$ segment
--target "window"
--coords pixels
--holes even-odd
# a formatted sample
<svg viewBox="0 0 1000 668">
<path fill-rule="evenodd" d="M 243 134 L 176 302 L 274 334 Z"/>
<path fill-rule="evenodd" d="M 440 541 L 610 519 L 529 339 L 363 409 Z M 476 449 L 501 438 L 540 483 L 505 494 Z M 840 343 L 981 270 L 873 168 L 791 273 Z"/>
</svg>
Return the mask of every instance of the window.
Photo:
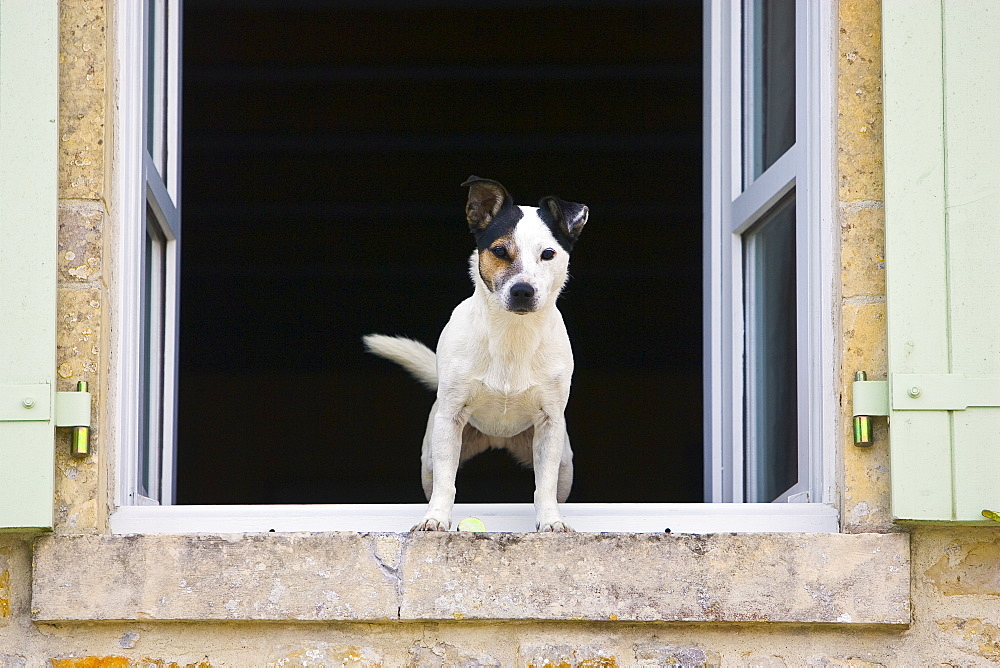
<svg viewBox="0 0 1000 668">
<path fill-rule="evenodd" d="M 466 262 L 473 245 L 462 215 L 467 191 L 458 185 L 472 173 L 500 179 L 521 204 L 532 204 L 551 191 L 600 211 L 572 255 L 572 278 L 559 302 L 574 345 L 576 368 L 567 416 L 577 458 L 572 502 L 701 502 L 701 199 L 701 9 L 699 0 L 578 3 L 529 0 L 457 6 L 450 0 L 407 0 L 383 6 L 336 3 L 217 1 L 185 6 L 184 239 L 178 466 L 178 504 L 423 503 L 417 458 L 433 395 L 389 363 L 364 353 L 359 338 L 372 331 L 408 335 L 433 345 L 454 306 L 472 293 Z M 533 475 L 504 452 L 493 450 L 468 461 L 458 479 L 459 499 L 485 503 L 531 501 Z M 378 455 L 352 444 L 378 444 Z M 629 443 L 623 458 L 614 442 Z"/>
<path fill-rule="evenodd" d="M 187 154 L 214 155 L 188 177 L 186 259 L 198 258 L 193 291 L 211 316 L 184 335 L 225 342 L 216 355 L 185 351 L 185 362 L 202 374 L 182 394 L 194 411 L 196 467 L 203 476 L 225 468 L 286 474 L 286 481 L 250 487 L 251 500 L 192 502 L 205 505 L 120 509 L 111 523 L 115 531 L 156 531 L 406 530 L 419 516 L 417 448 L 431 398 L 400 374 L 383 385 L 349 367 L 323 368 L 324 359 L 363 365 L 359 336 L 369 331 L 410 334 L 431 344 L 454 305 L 470 291 L 466 277 L 425 259 L 430 248 L 446 247 L 448 262 L 468 251 L 459 219 L 465 196 L 448 174 L 479 172 L 483 156 L 527 182 L 507 185 L 522 202 L 558 177 L 566 197 L 582 182 L 607 194 L 605 228 L 596 232 L 591 256 L 581 243 L 579 273 L 612 267 L 619 273 L 590 274 L 610 287 L 596 319 L 592 303 L 573 306 L 574 295 L 588 286 L 571 283 L 562 306 L 571 326 L 591 326 L 591 347 L 573 338 L 578 362 L 573 394 L 601 404 L 600 457 L 577 457 L 593 466 L 598 484 L 630 468 L 658 490 L 673 492 L 672 479 L 688 485 L 695 470 L 675 460 L 701 456 L 696 349 L 702 340 L 690 295 L 699 293 L 697 239 L 701 218 L 697 178 L 699 120 L 707 123 L 706 248 L 709 402 L 708 500 L 723 503 L 571 503 L 564 514 L 577 530 L 682 531 L 836 530 L 836 512 L 830 505 L 744 503 L 781 497 L 826 501 L 823 435 L 832 436 L 832 405 L 811 409 L 833 378 L 833 359 L 821 345 L 823 263 L 818 239 L 832 222 L 821 211 L 821 133 L 830 123 L 826 92 L 828 16 L 811 6 L 788 16 L 763 7 L 756 12 L 744 67 L 744 8 L 733 3 L 706 3 L 706 113 L 697 113 L 698 66 L 670 64 L 669 11 L 660 2 L 640 3 L 629 28 L 657 47 L 636 57 L 605 38 L 601 51 L 611 64 L 590 61 L 596 49 L 566 40 L 566 61 L 538 68 L 537 53 L 520 44 L 508 62 L 473 44 L 457 52 L 457 65 L 432 62 L 449 31 L 460 34 L 465 22 L 424 3 L 406 3 L 387 15 L 313 5 L 286 22 L 282 3 L 265 3 L 234 19 L 235 0 L 192 11 L 221 12 L 233 24 L 232 47 L 248 49 L 251 66 L 235 75 L 228 66 L 234 50 L 211 44 L 218 59 L 184 79 L 203 93 L 192 98 L 213 127 L 187 135 Z M 409 51 L 364 50 L 323 36 L 323 42 L 343 47 L 336 67 L 309 65 L 310 48 L 292 54 L 248 40 L 244 31 L 255 25 L 300 41 L 325 24 L 345 30 L 379 21 L 412 32 L 424 60 L 412 65 Z M 408 476 L 397 475 L 395 455 L 356 447 L 348 466 L 336 466 L 332 455 L 366 441 L 368 425 L 411 419 Z M 237 119 L 213 93 L 223 86 L 253 96 L 311 89 L 319 102 L 306 109 L 262 103 Z M 530 502 L 502 506 L 456 505 L 454 519 L 477 513 L 491 530 L 531 530 Z M 539 23 L 534 12 L 577 26 L 577 10 L 557 2 L 503 7 L 510 22 L 526 29 Z M 497 109 L 504 128 L 482 135 L 444 114 L 467 103 L 471 89 L 501 104 L 472 106 L 473 121 Z M 351 495 L 383 498 L 410 485 L 415 495 L 406 502 L 350 503 Z M 625 115 L 615 102 L 645 85 L 656 92 Z M 272 426 L 279 418 L 308 425 L 308 438 L 290 439 Z M 335 505 L 287 505 L 290 492 L 321 504 L 332 480 L 340 494 Z M 357 331 L 343 325 L 341 306 L 378 320 Z M 409 330 L 402 315 L 438 309 L 428 329 Z M 588 25 L 604 28 L 621 9 L 614 3 L 593 10 Z M 543 115 L 510 100 L 536 100 L 545 93 L 561 100 Z M 200 416 L 204 405 L 229 414 L 230 425 L 221 429 Z M 698 3 L 680 3 L 684 32 L 698 25 Z M 206 252 L 195 240 L 206 235 L 239 240 Z M 607 413 L 623 404 L 647 421 L 617 421 Z M 213 458 L 197 444 L 227 441 L 238 445 Z M 171 285 L 170 234 L 159 224 L 165 246 L 166 296 Z M 288 467 L 295 449 L 310 449 L 313 465 Z M 682 132 L 671 131 L 658 118 L 694 117 Z M 377 115 L 387 128 L 359 130 L 351 124 Z M 235 270 L 246 284 L 238 294 L 223 288 Z M 791 363 L 772 339 L 779 334 L 795 348 Z M 228 301 L 246 305 L 232 317 L 215 307 Z M 413 18 L 443 17 L 434 34 Z M 355 478 L 355 465 L 378 469 L 372 480 Z M 171 301 L 165 296 L 162 316 L 169 341 Z M 198 211 L 196 192 L 211 194 L 211 208 Z M 422 133 L 397 129 L 419 115 Z M 755 323 L 756 337 L 743 341 L 743 320 Z M 240 439 L 255 439 L 253 454 L 238 452 Z M 620 441 L 639 445 L 621 462 Z M 330 420 L 329 404 L 347 412 L 343 420 Z M 210 493 L 234 493 L 224 485 L 200 485 Z M 236 315 L 248 316 L 241 334 L 231 328 Z M 728 341 L 726 362 L 717 356 L 718 341 Z M 801 124 L 807 102 L 818 120 Z M 321 22 L 307 12 L 342 13 Z M 744 349 L 760 361 L 745 370 Z M 619 130 L 628 122 L 642 130 L 630 136 Z M 172 413 L 164 402 L 165 443 Z M 377 62 L 357 62 L 358 53 L 373 53 Z M 350 166 L 324 179 L 332 163 Z M 611 356 L 632 366 L 611 370 Z M 430 194 L 420 186 L 426 180 L 442 191 Z M 164 343 L 164 368 L 170 369 L 169 343 Z M 600 372 L 584 382 L 588 362 Z M 270 169 L 290 167 L 280 181 Z M 715 428 L 728 413 L 727 434 Z M 793 260 L 774 265 L 791 247 Z M 628 428 L 644 439 L 622 438 Z M 248 373 L 244 361 L 262 362 Z M 676 192 L 692 201 L 678 206 Z M 380 256 L 360 251 L 377 245 Z M 273 373 L 280 364 L 295 373 Z M 789 76 L 789 48 L 796 56 Z"/>
<path fill-rule="evenodd" d="M 829 12 L 816 3 L 799 0 L 746 0 L 728 3 L 709 3 L 712 35 L 708 112 L 711 122 L 706 149 L 706 500 L 720 502 L 831 501 L 829 469 L 836 436 L 835 409 L 831 398 L 835 363 L 831 348 L 832 229 L 830 163 Z"/>
<path fill-rule="evenodd" d="M 120 269 L 119 330 L 116 337 L 118 372 L 116 383 L 122 451 L 119 460 L 118 504 L 123 505 L 172 504 L 174 498 L 175 404 L 178 262 L 180 231 L 179 202 L 179 45 L 180 1 L 146 0 L 135 3 L 123 3 L 118 21 L 120 60 L 121 167 L 117 184 L 122 226 L 117 257 Z"/>
</svg>

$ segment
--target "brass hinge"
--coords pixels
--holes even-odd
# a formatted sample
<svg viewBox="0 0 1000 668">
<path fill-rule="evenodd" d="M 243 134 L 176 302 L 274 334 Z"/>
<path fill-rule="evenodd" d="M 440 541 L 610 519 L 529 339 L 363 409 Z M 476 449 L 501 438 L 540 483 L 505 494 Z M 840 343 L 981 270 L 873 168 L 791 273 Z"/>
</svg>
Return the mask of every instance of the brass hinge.
<svg viewBox="0 0 1000 668">
<path fill-rule="evenodd" d="M 871 420 L 872 416 L 887 416 L 889 412 L 889 390 L 887 381 L 868 381 L 865 371 L 860 371 L 855 374 L 855 380 L 852 385 L 853 391 L 852 413 L 854 417 L 853 422 L 855 446 L 868 446 L 872 445 Z"/>
<path fill-rule="evenodd" d="M 75 457 L 86 457 L 90 452 L 91 403 L 92 397 L 88 390 L 88 383 L 84 381 L 78 381 L 76 392 L 56 392 L 56 427 L 72 427 L 70 446 L 70 454 Z"/>
</svg>

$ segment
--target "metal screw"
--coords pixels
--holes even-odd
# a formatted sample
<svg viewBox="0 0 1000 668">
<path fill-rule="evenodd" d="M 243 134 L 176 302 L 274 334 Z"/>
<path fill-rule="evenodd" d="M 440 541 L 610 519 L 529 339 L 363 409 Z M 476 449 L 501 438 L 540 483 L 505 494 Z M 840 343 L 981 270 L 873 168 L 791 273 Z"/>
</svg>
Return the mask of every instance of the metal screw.
<svg viewBox="0 0 1000 668">
<path fill-rule="evenodd" d="M 22 400 L 22 405 L 26 408 L 31 409 L 35 404 L 35 400 L 31 397 L 27 397 Z"/>
<path fill-rule="evenodd" d="M 921 389 L 917 386 L 913 386 L 908 389 L 908 395 L 912 398 L 918 398 L 921 394 Z"/>
</svg>

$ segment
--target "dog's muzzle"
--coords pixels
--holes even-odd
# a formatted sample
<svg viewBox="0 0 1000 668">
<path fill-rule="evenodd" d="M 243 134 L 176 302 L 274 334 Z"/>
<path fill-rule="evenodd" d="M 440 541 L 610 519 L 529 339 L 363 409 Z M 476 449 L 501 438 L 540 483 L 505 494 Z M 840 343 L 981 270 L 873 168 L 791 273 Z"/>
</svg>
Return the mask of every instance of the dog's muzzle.
<svg viewBox="0 0 1000 668">
<path fill-rule="evenodd" d="M 508 310 L 520 313 L 527 313 L 535 310 L 535 288 L 526 282 L 518 282 L 510 287 L 509 292 Z"/>
</svg>

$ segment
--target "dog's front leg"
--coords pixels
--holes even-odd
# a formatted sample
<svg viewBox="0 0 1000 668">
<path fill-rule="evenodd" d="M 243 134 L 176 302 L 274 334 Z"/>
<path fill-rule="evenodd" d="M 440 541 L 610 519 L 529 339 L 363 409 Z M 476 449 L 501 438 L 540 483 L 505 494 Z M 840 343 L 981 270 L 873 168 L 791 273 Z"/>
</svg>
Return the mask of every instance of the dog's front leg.
<svg viewBox="0 0 1000 668">
<path fill-rule="evenodd" d="M 567 532 L 573 530 L 562 521 L 557 502 L 557 489 L 559 485 L 560 465 L 563 459 L 564 448 L 567 441 L 565 419 L 561 413 L 556 417 L 546 414 L 540 423 L 535 425 L 533 445 L 533 465 L 535 477 L 534 503 L 536 515 L 536 529 L 541 532 Z"/>
<path fill-rule="evenodd" d="M 429 443 L 431 457 L 432 485 L 428 509 L 423 518 L 412 530 L 417 531 L 447 531 L 450 527 L 450 519 L 456 493 L 455 484 L 461 449 L 461 435 L 468 417 L 460 412 L 456 413 L 443 409 L 438 409 L 433 419 L 433 431 Z"/>
</svg>

